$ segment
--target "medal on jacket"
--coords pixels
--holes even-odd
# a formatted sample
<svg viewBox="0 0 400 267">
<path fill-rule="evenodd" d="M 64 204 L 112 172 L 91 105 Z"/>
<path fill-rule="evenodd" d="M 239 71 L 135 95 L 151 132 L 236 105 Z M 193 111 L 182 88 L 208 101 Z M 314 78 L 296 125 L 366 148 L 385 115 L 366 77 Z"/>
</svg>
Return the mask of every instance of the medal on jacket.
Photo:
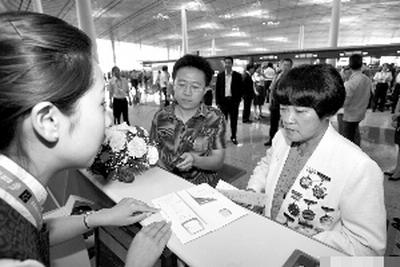
<svg viewBox="0 0 400 267">
<path fill-rule="evenodd" d="M 285 212 L 283 214 L 286 219 L 286 222 L 282 225 L 287 226 L 289 226 L 289 222 L 291 223 L 295 221 L 295 219 Z"/>
<path fill-rule="evenodd" d="M 321 183 L 320 185 L 315 185 L 312 190 L 313 190 L 313 195 L 318 199 L 324 199 L 327 194 L 326 191 L 327 191 L 326 187 L 323 187 Z"/>
<path fill-rule="evenodd" d="M 306 189 L 310 188 L 312 184 L 312 180 L 308 174 L 307 176 L 303 176 L 300 180 L 300 186 L 305 189 Z"/>
<path fill-rule="evenodd" d="M 36 224 L 37 229 L 41 229 L 42 225 L 41 207 L 38 201 L 35 196 L 31 191 L 26 184 L 17 177 L 2 166 L 0 166 L 0 188 L 7 192 L 11 196 L 24 207 L 28 210 L 29 214 L 33 217 L 34 221 L 32 223 L 32 219 L 25 216 L 24 217 L 33 224 Z M 13 206 L 14 210 L 15 208 L 22 216 L 27 213 L 20 210 L 19 206 Z"/>
<path fill-rule="evenodd" d="M 321 180 L 319 185 L 315 185 L 312 190 L 313 190 L 313 195 L 318 199 L 323 199 L 326 197 L 327 193 L 327 188 L 324 186 L 322 185 L 326 182 L 330 182 L 331 180 L 331 178 L 326 175 L 321 173 L 322 172 L 316 171 L 317 174 Z"/>
<path fill-rule="evenodd" d="M 292 193 L 291 198 L 294 199 L 294 202 L 288 205 L 288 211 L 292 216 L 297 217 L 299 215 L 300 211 L 300 209 L 297 203 L 296 202 L 300 200 L 302 198 L 302 194 L 299 192 L 295 190 L 292 190 L 291 193 Z"/>
<path fill-rule="evenodd" d="M 321 225 L 328 226 L 332 224 L 334 218 L 327 213 L 332 212 L 335 210 L 335 209 L 324 206 L 322 206 L 321 209 L 325 211 L 326 214 L 321 217 L 320 216 L 320 221 Z"/>
<path fill-rule="evenodd" d="M 308 206 L 306 210 L 303 210 L 302 215 L 302 216 L 305 220 L 312 221 L 315 217 L 315 212 L 310 209 L 310 205 L 313 205 L 317 203 L 317 201 L 310 200 L 308 199 L 304 199 L 304 201 L 307 205 Z"/>
</svg>

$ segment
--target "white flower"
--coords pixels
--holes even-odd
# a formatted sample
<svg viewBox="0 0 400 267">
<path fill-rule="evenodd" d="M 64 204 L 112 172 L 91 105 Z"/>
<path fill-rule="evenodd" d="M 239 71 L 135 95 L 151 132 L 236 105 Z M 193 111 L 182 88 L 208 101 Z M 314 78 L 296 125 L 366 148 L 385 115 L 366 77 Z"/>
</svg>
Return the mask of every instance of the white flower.
<svg viewBox="0 0 400 267">
<path fill-rule="evenodd" d="M 141 127 L 140 127 L 143 131 L 145 136 L 148 136 L 150 134 L 148 132 L 145 128 Z"/>
<path fill-rule="evenodd" d="M 123 123 L 122 123 L 118 125 L 113 126 L 112 128 L 116 129 L 114 130 L 123 131 L 127 131 L 131 130 L 132 127 L 130 126 L 125 122 Z"/>
<path fill-rule="evenodd" d="M 159 156 L 157 148 L 153 146 L 148 146 L 148 151 L 147 158 L 149 162 L 150 165 L 152 165 L 156 164 L 159 158 Z"/>
<path fill-rule="evenodd" d="M 141 158 L 147 151 L 147 146 L 145 140 L 136 136 L 127 144 L 127 146 L 129 155 L 135 158 Z"/>
<path fill-rule="evenodd" d="M 113 151 L 117 152 L 123 149 L 125 145 L 126 140 L 126 136 L 124 132 L 118 131 L 111 131 L 107 137 L 108 141 L 109 139 L 109 144 Z"/>
<path fill-rule="evenodd" d="M 136 135 L 137 131 L 136 127 L 130 127 L 129 130 L 132 134 Z"/>
</svg>

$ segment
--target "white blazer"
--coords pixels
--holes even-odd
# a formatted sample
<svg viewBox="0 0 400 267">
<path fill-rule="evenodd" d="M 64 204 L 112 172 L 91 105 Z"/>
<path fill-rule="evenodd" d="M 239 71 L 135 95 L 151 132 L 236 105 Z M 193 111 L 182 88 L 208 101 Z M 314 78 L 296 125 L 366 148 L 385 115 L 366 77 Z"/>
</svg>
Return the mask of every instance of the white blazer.
<svg viewBox="0 0 400 267">
<path fill-rule="evenodd" d="M 322 139 L 300 172 L 285 198 L 276 219 L 277 221 L 305 234 L 352 255 L 366 256 L 371 255 L 384 255 L 386 242 L 386 212 L 384 203 L 383 174 L 378 165 L 358 147 L 340 135 L 330 124 Z M 267 196 L 265 208 L 265 216 L 270 217 L 272 202 L 275 188 L 290 149 L 290 143 L 285 137 L 281 129 L 273 139 L 272 146 L 258 164 L 254 170 L 247 187 L 258 192 L 265 192 Z"/>
</svg>

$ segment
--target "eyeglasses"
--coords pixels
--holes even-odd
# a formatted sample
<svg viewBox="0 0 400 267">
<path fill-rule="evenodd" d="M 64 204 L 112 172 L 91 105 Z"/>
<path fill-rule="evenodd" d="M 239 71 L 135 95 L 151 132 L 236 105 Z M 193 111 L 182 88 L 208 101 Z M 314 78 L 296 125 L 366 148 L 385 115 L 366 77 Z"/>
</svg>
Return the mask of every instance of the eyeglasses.
<svg viewBox="0 0 400 267">
<path fill-rule="evenodd" d="M 192 93 L 199 93 L 203 92 L 204 88 L 204 87 L 199 84 L 195 83 L 190 83 L 182 81 L 179 81 L 175 83 L 175 89 L 182 91 L 189 88 L 190 89 Z"/>
</svg>

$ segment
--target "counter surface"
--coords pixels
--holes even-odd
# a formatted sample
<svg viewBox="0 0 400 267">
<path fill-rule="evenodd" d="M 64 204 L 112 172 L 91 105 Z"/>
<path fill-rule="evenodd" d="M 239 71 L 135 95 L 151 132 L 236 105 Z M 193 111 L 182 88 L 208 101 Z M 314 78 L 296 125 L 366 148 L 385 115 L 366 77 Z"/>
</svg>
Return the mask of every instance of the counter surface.
<svg viewBox="0 0 400 267">
<path fill-rule="evenodd" d="M 190 266 L 218 267 L 261 266 L 282 266 L 296 248 L 316 258 L 327 256 L 344 256 L 345 254 L 318 241 L 303 235 L 255 213 L 251 213 L 234 222 L 216 231 L 184 245 L 173 234 L 168 244 L 169 249 Z M 100 182 L 102 178 L 98 179 L 86 170 L 81 170 L 81 173 L 110 198 L 117 203 L 125 197 L 132 197 L 150 203 L 152 199 L 193 186 L 191 183 L 158 167 L 154 167 L 136 177 L 135 181 L 129 184 L 115 181 L 104 184 Z"/>
</svg>

